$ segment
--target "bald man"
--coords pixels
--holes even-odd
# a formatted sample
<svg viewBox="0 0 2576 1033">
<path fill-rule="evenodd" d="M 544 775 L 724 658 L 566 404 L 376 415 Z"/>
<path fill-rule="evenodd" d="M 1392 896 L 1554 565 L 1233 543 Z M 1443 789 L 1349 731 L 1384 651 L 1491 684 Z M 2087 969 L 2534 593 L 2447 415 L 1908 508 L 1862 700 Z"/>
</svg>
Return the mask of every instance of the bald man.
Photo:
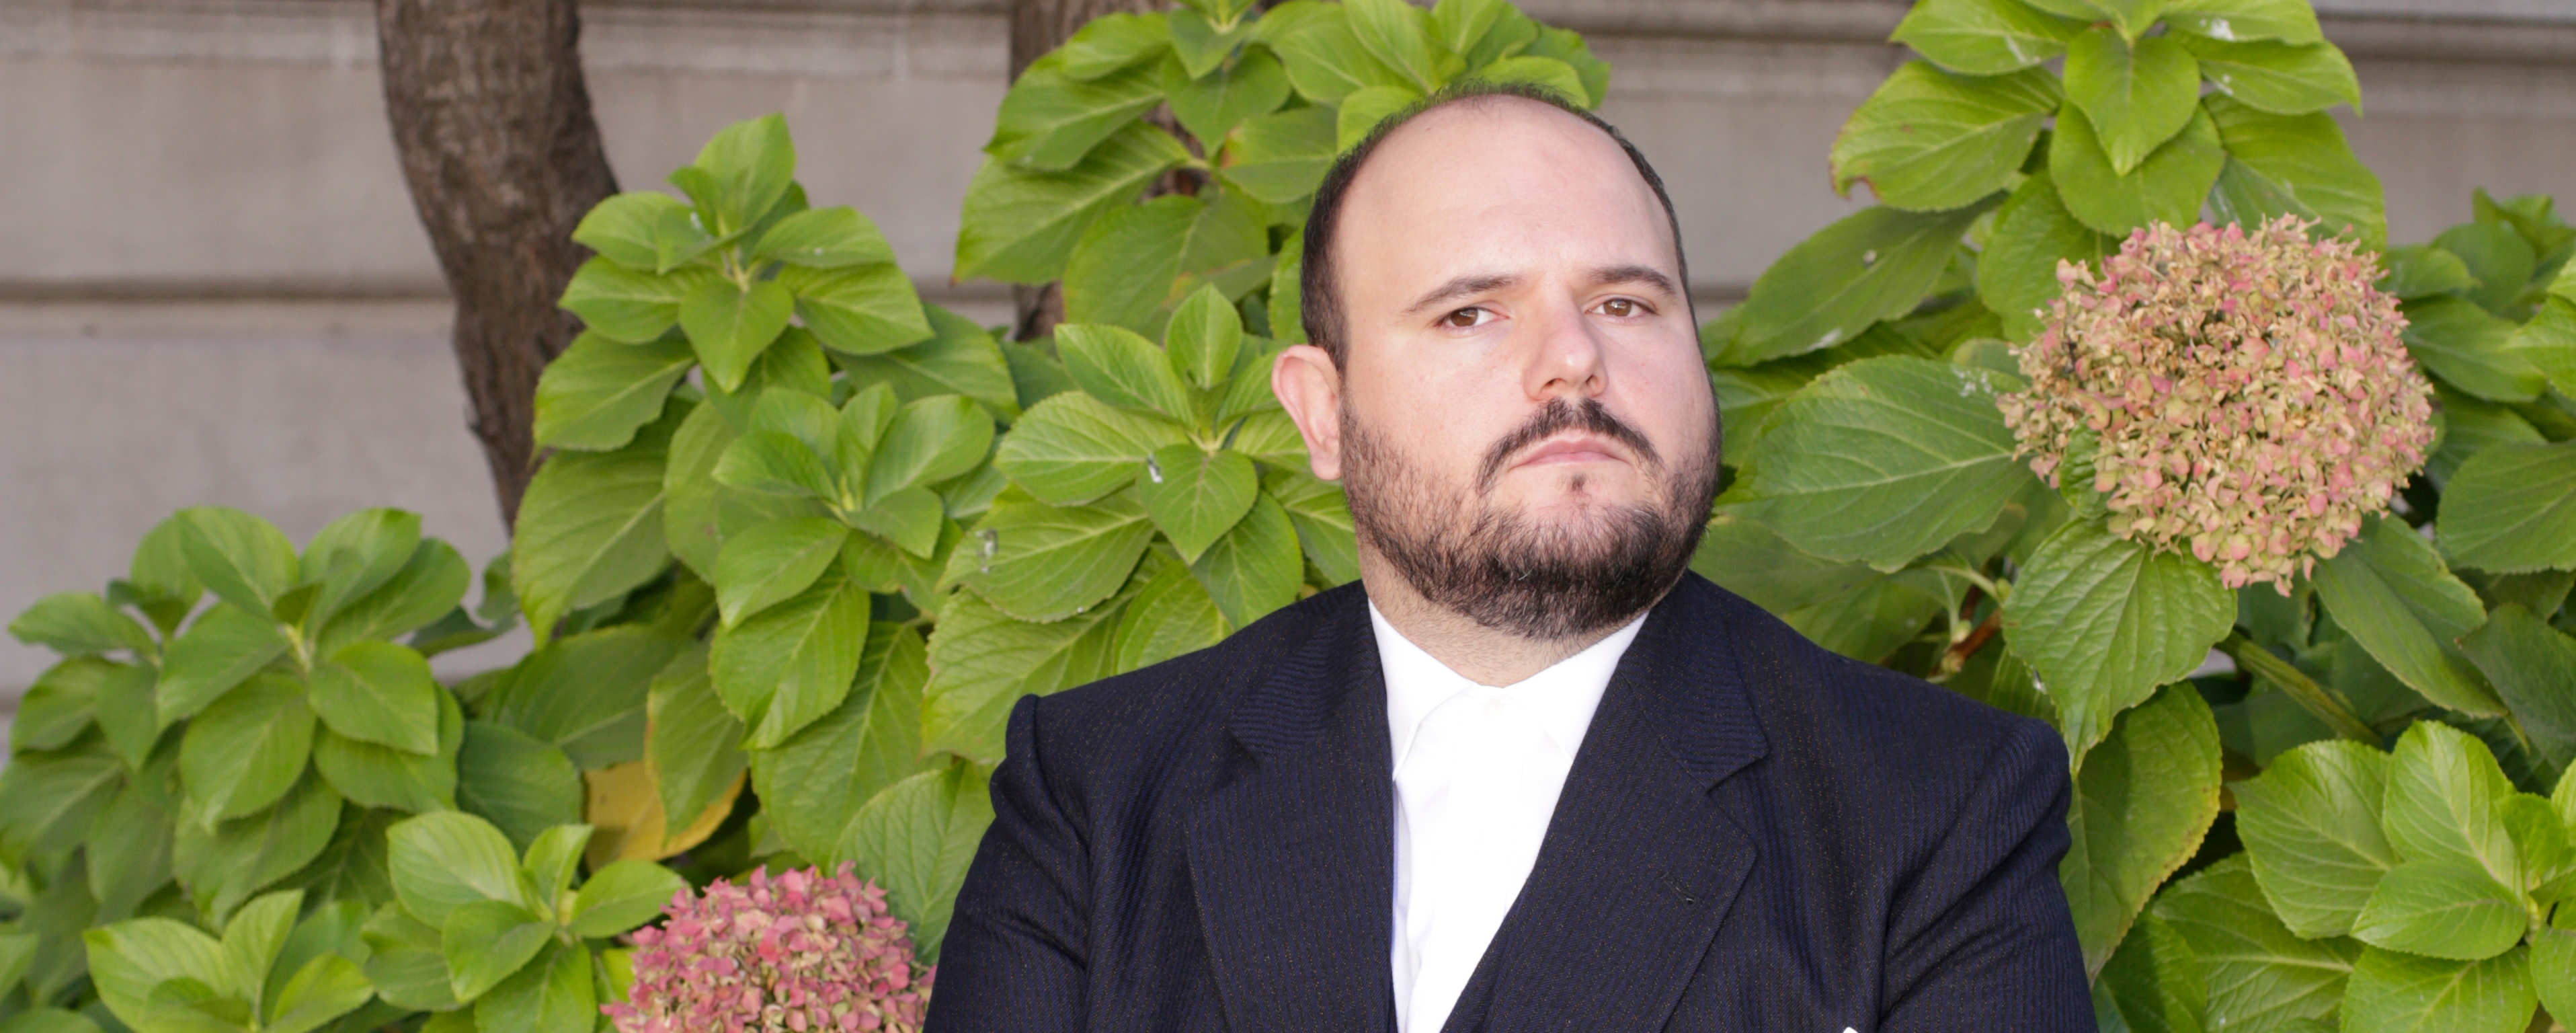
<svg viewBox="0 0 2576 1033">
<path fill-rule="evenodd" d="M 1388 120 L 1329 170 L 1307 222 L 1301 300 L 1311 341 L 1277 357 L 1271 386 L 1304 437 L 1315 475 L 1344 482 L 1357 535 L 1361 581 L 1300 601 L 1203 652 L 1014 707 L 992 791 L 996 814 L 957 900 L 928 1021 L 931 1032 L 1731 1030 L 1746 1033 L 2093 1030 L 2085 970 L 2056 868 L 2066 848 L 2067 758 L 2054 731 L 1900 674 L 1833 655 L 1687 569 L 1718 484 L 1721 428 L 1698 348 L 1675 212 L 1646 159 L 1599 118 L 1537 89 L 1479 86 L 1442 93 Z"/>
</svg>

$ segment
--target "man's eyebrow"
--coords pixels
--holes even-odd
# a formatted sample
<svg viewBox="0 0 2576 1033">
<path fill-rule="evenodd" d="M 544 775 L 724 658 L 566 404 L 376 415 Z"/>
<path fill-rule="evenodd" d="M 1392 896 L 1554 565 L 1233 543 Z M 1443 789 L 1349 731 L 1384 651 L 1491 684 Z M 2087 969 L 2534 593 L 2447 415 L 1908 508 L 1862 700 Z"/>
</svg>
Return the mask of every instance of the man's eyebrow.
<svg viewBox="0 0 2576 1033">
<path fill-rule="evenodd" d="M 1522 277 L 1515 274 L 1482 273 L 1457 276 L 1439 285 L 1417 299 L 1400 314 L 1409 319 L 1437 305 L 1459 298 L 1515 286 L 1523 282 Z"/>
<path fill-rule="evenodd" d="M 1654 288 L 1671 297 L 1681 297 L 1681 291 L 1671 278 L 1653 267 L 1639 264 L 1629 264 L 1595 268 L 1590 274 L 1591 283 L 1596 286 L 1605 286 L 1621 284 L 1644 284 Z"/>
</svg>

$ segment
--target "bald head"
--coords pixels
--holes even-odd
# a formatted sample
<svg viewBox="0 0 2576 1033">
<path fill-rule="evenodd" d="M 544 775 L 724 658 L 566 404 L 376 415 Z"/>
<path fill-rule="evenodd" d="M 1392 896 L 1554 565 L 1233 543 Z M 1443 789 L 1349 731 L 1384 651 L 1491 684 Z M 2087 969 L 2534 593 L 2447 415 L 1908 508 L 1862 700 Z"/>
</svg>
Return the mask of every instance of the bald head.
<svg viewBox="0 0 2576 1033">
<path fill-rule="evenodd" d="M 1641 229 L 1653 259 L 1602 273 L 1650 274 L 1688 305 L 1677 218 L 1662 182 L 1645 158 L 1611 125 L 1549 91 L 1525 85 L 1472 83 L 1438 93 L 1385 120 L 1331 167 L 1316 194 L 1303 237 L 1301 310 L 1308 338 L 1343 365 L 1353 336 L 1348 285 L 1384 282 L 1388 264 L 1414 270 L 1435 263 L 1476 237 L 1522 236 L 1518 242 L 1482 241 L 1496 247 L 1526 247 L 1571 221 L 1613 219 L 1624 228 Z M 1398 313 L 1409 316 L 1441 299 L 1428 295 L 1406 299 Z M 1445 283 L 1448 294 L 1472 293 L 1473 283 Z"/>
</svg>

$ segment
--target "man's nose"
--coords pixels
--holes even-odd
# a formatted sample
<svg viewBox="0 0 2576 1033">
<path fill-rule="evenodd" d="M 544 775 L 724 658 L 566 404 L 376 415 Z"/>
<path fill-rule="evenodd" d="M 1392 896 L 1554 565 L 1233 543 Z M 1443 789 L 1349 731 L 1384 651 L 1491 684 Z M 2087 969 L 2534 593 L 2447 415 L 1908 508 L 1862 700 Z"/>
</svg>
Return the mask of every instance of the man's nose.
<svg viewBox="0 0 2576 1033">
<path fill-rule="evenodd" d="M 1597 328 L 1584 315 L 1578 302 L 1547 305 L 1537 318 L 1524 324 L 1533 336 L 1529 360 L 1525 368 L 1525 389 L 1532 400 L 1543 400 L 1554 397 L 1596 397 L 1606 388 L 1605 355 Z"/>
</svg>

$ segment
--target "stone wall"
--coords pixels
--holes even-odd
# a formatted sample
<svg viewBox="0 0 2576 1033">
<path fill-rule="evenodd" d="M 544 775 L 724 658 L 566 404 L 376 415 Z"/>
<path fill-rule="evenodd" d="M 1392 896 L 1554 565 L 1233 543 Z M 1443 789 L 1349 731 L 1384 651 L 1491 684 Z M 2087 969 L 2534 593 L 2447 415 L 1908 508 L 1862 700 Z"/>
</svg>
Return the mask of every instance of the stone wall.
<svg viewBox="0 0 2576 1033">
<path fill-rule="evenodd" d="M 0 614 L 13 614 L 47 591 L 94 587 L 122 572 L 133 540 L 173 508 L 205 502 L 260 511 L 299 538 L 358 505 L 405 506 L 479 562 L 506 545 L 447 352 L 442 284 L 395 167 L 375 72 L 372 7 L 364 0 L 0 0 L 0 336 Z M 585 59 L 612 161 L 628 188 L 652 187 L 721 124 L 776 109 L 795 127 L 804 181 L 820 203 L 854 203 L 878 222 L 930 297 L 984 319 L 1000 318 L 1007 296 L 990 285 L 945 282 L 959 203 L 1004 84 L 1005 35 L 999 0 L 595 0 L 586 7 Z M 1615 70 L 1607 111 L 1660 166 L 1680 207 L 1702 310 L 1734 300 L 1780 250 L 1855 205 L 1829 191 L 1824 157 L 1840 121 L 1902 56 L 1882 41 L 1906 6 L 1898 0 L 1529 0 L 1533 15 L 1583 30 Z M 2413 241 L 2467 215 L 2469 189 L 2576 194 L 2576 0 L 2319 0 L 2329 34 L 2354 57 L 2368 114 L 2341 113 L 2356 147 L 2386 183 L 2393 237 Z M 43 652 L 0 639 L 0 701 L 41 671 Z"/>
</svg>

